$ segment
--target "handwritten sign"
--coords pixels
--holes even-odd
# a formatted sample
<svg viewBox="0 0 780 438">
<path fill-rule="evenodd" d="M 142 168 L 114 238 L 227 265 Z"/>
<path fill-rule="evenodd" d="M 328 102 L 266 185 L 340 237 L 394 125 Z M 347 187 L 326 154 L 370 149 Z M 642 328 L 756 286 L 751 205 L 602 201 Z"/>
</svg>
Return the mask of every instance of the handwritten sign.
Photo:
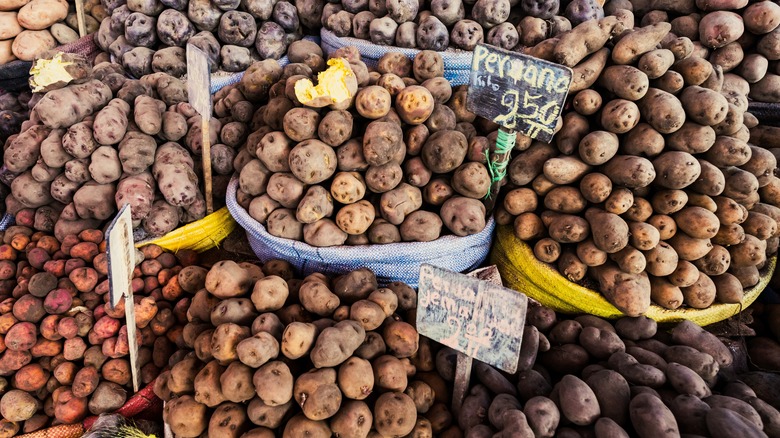
<svg viewBox="0 0 780 438">
<path fill-rule="evenodd" d="M 516 372 L 525 321 L 527 305 L 527 297 L 520 293 L 489 282 L 459 274 L 429 265 L 423 264 L 420 271 L 418 295 L 417 330 L 423 335 L 476 359 L 510 373 Z"/>
<path fill-rule="evenodd" d="M 530 137 L 549 143 L 552 138 L 556 124 L 570 87 L 573 73 L 570 68 L 526 55 L 497 48 L 489 45 L 479 44 L 473 51 L 470 85 L 467 97 L 467 107 L 472 111 L 508 129 L 518 131 Z"/>
<path fill-rule="evenodd" d="M 115 307 L 121 299 L 125 298 L 125 312 L 133 385 L 136 393 L 140 387 L 140 370 L 138 364 L 138 345 L 136 335 L 135 312 L 134 302 L 131 284 L 135 265 L 135 258 L 136 252 L 133 239 L 131 211 L 129 204 L 125 204 L 107 229 L 107 250 L 109 289 L 109 297 L 111 308 Z"/>
</svg>

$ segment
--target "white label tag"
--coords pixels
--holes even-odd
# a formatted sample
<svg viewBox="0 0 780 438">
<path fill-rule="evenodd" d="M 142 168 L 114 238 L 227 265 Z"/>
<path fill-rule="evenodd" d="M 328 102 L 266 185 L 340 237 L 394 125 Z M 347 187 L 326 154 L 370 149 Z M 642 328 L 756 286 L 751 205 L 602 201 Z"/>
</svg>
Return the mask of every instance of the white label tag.
<svg viewBox="0 0 780 438">
<path fill-rule="evenodd" d="M 131 211 L 129 204 L 125 204 L 107 229 L 107 253 L 109 272 L 109 288 L 110 304 L 113 309 L 124 296 L 125 302 L 125 313 L 133 386 L 135 392 L 139 392 L 140 384 L 140 371 L 138 365 L 138 346 L 137 342 L 133 294 L 131 284 L 135 267 L 135 248 L 133 238 Z"/>
</svg>

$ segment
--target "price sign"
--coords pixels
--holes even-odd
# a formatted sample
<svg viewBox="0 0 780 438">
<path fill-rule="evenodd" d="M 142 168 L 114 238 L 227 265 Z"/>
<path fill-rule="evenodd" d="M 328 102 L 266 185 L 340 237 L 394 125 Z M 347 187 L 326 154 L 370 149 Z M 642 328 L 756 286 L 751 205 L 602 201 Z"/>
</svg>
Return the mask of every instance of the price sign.
<svg viewBox="0 0 780 438">
<path fill-rule="evenodd" d="M 132 376 L 134 391 L 138 392 L 140 385 L 140 370 L 138 364 L 138 345 L 136 335 L 136 331 L 134 302 L 131 284 L 135 265 L 135 256 L 136 252 L 133 239 L 131 212 L 130 204 L 125 204 L 107 229 L 107 250 L 109 289 L 109 297 L 111 308 L 115 307 L 121 299 L 125 298 L 125 312 Z"/>
<path fill-rule="evenodd" d="M 495 284 L 432 266 L 424 263 L 419 273 L 417 327 L 419 333 L 465 354 L 509 373 L 516 371 L 525 320 L 527 297 L 520 293 Z"/>
<path fill-rule="evenodd" d="M 420 334 L 458 351 L 453 399 L 453 410 L 458 413 L 468 390 L 473 358 L 510 373 L 516 372 L 519 358 L 527 307 L 527 297 L 520 293 L 503 287 L 495 267 L 477 271 L 467 276 L 442 269 L 424 263 L 420 269 L 416 326 Z"/>
<path fill-rule="evenodd" d="M 210 91 L 210 70 L 207 55 L 201 50 L 189 43 L 186 48 L 187 68 L 187 86 L 189 102 L 200 115 L 201 119 L 202 157 L 207 214 L 211 214 L 213 210 L 212 179 L 210 148 L 210 135 L 209 130 L 212 111 L 212 101 Z"/>
<path fill-rule="evenodd" d="M 570 68 L 526 55 L 497 48 L 489 45 L 480 44 L 473 50 L 473 55 L 469 89 L 467 97 L 467 106 L 471 111 L 491 120 L 509 130 L 515 130 L 535 139 L 549 143 L 552 139 L 555 127 L 571 83 L 573 73 Z"/>
</svg>

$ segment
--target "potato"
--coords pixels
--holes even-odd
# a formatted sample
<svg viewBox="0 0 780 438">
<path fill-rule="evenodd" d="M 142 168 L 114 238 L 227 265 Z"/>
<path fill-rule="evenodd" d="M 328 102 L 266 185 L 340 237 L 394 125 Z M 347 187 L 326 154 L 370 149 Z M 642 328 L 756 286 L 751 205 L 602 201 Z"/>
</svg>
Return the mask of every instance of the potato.
<svg viewBox="0 0 780 438">
<path fill-rule="evenodd" d="M 635 316 L 642 313 L 650 304 L 650 283 L 645 273 L 639 274 L 630 274 L 622 272 L 614 265 L 604 265 L 592 268 L 593 272 L 601 285 L 601 289 L 607 299 L 625 314 L 631 316 Z"/>
<path fill-rule="evenodd" d="M 619 251 L 625 247 L 628 243 L 628 225 L 620 218 L 616 215 L 595 209 L 587 209 L 585 216 L 590 225 L 595 245 L 601 250 L 611 254 Z"/>
<path fill-rule="evenodd" d="M 271 361 L 262 366 L 254 373 L 253 382 L 257 395 L 264 404 L 268 406 L 280 406 L 286 404 L 292 399 L 293 391 L 293 377 L 288 367 L 283 362 L 277 361 Z"/>
<path fill-rule="evenodd" d="M 714 11 L 703 16 L 699 24 L 699 40 L 706 46 L 710 48 L 720 48 L 738 39 L 744 31 L 744 25 L 741 17 L 737 14 L 733 12 L 723 11 Z M 728 29 L 728 32 L 723 32 L 722 29 Z"/>
<path fill-rule="evenodd" d="M 463 236 L 474 234 L 481 232 L 486 227 L 484 205 L 475 199 L 459 197 L 454 197 L 447 200 L 442 206 L 441 215 L 443 221 L 446 227 L 454 234 L 462 237 Z"/>
<path fill-rule="evenodd" d="M 186 395 L 176 398 L 166 404 L 163 414 L 165 423 L 170 425 L 171 429 L 175 434 L 183 436 L 196 437 L 205 431 L 207 426 L 205 421 L 206 411 L 206 406 L 195 401 L 192 396 Z"/>
<path fill-rule="evenodd" d="M 574 424 L 583 425 L 592 424 L 600 415 L 600 411 L 598 402 L 594 393 L 582 380 L 570 375 L 565 375 L 557 387 L 560 394 L 561 410 L 561 414 Z"/>
<path fill-rule="evenodd" d="M 321 369 L 319 370 L 312 370 L 298 377 L 294 386 L 294 395 L 295 399 L 302 408 L 305 416 L 311 420 L 323 420 L 332 417 L 338 410 L 341 404 L 341 393 L 336 384 L 336 371 L 332 369 Z"/>
<path fill-rule="evenodd" d="M 587 56 L 599 50 L 608 41 L 616 27 L 619 27 L 617 18 L 608 17 L 600 20 L 589 20 L 576 26 L 572 31 L 562 36 L 559 43 L 554 50 L 554 61 L 570 67 L 574 67 Z"/>
<path fill-rule="evenodd" d="M 389 392 L 380 396 L 377 400 L 374 410 L 374 426 L 380 434 L 387 436 L 404 436 L 410 433 L 414 428 L 417 416 L 414 403 L 410 397 L 405 394 Z"/>
<path fill-rule="evenodd" d="M 681 95 L 680 100 L 689 118 L 694 122 L 704 125 L 713 126 L 725 120 L 728 110 L 728 103 L 725 97 L 718 92 L 694 85 L 685 88 Z"/>
<path fill-rule="evenodd" d="M 656 130 L 663 134 L 669 134 L 674 132 L 682 126 L 685 120 L 685 112 L 679 100 L 673 95 L 662 90 L 651 87 L 643 98 L 639 102 L 639 108 L 643 118 Z"/>
<path fill-rule="evenodd" d="M 323 421 L 314 421 L 307 418 L 302 414 L 298 414 L 292 418 L 286 423 L 283 434 L 283 438 L 291 438 L 301 436 L 308 436 L 314 438 L 326 438 L 332 435 L 332 431 L 328 426 L 327 422 Z"/>
<path fill-rule="evenodd" d="M 697 160 L 691 155 L 685 152 L 675 151 L 663 153 L 652 162 L 656 172 L 661 178 L 657 178 L 655 182 L 664 187 L 672 189 L 681 189 L 687 187 L 698 179 L 701 173 L 701 166 Z"/>
<path fill-rule="evenodd" d="M 317 339 L 316 343 L 311 352 L 311 358 L 313 363 L 318 367 L 335 366 L 344 362 L 362 343 L 365 338 L 365 331 L 361 325 L 354 321 L 342 321 L 334 326 L 324 329 Z"/>
</svg>

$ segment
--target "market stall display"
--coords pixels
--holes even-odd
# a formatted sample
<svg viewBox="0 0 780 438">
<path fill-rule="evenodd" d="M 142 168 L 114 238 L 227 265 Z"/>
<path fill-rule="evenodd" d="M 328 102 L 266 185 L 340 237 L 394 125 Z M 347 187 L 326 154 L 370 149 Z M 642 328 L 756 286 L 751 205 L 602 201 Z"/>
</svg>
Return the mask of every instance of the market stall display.
<svg viewBox="0 0 780 438">
<path fill-rule="evenodd" d="M 63 0 L 0 0 L 0 65 L 17 58 L 36 60 L 27 87 L 23 60 L 0 67 L 0 140 L 4 144 L 0 196 L 7 214 L 0 223 L 0 437 L 80 437 L 104 413 L 131 417 L 143 409 L 176 437 L 445 437 L 780 437 L 780 305 L 772 303 L 780 229 L 780 128 L 762 123 L 780 100 L 780 7 L 773 1 L 557 0 L 93 0 L 85 2 L 90 45 L 78 39 L 74 55 L 60 45 L 74 40 L 75 5 Z M 185 49 L 189 43 L 207 54 L 212 80 L 199 82 L 199 110 L 214 114 L 204 124 L 188 97 L 186 78 L 210 76 L 187 71 Z M 522 134 L 507 143 L 522 118 L 534 119 L 555 135 L 549 144 Z M 210 160 L 217 211 L 207 217 L 202 159 Z M 492 246 L 493 273 L 464 283 L 453 274 L 481 267 Z M 572 85 L 529 95 L 527 85 L 540 89 L 570 77 L 529 55 L 572 69 Z M 228 246 L 219 244 L 239 223 L 247 231 Z M 491 122 L 477 106 L 505 109 Z M 110 305 L 128 284 L 135 297 Z M 469 96 L 469 67 L 482 70 Z M 123 225 L 105 226 L 127 204 Z M 512 158 L 506 173 L 490 156 Z M 321 33 L 323 46 L 304 36 Z M 441 268 L 434 277 L 420 263 Z M 486 41 L 498 50 L 474 49 Z"/>
</svg>

